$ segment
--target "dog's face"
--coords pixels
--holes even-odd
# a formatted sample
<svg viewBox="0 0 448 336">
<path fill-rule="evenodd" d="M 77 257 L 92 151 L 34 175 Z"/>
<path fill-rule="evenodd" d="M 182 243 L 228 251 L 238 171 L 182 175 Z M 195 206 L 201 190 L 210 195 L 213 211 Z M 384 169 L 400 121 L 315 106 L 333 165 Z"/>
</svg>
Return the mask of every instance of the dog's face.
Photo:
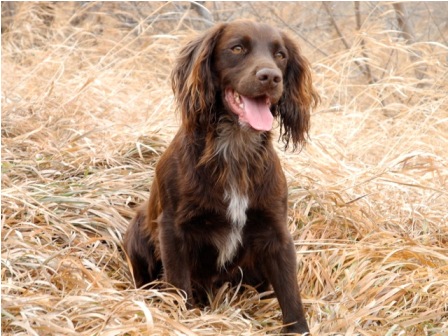
<svg viewBox="0 0 448 336">
<path fill-rule="evenodd" d="M 235 114 L 241 124 L 248 125 L 256 130 L 267 131 L 271 129 L 273 118 L 271 108 L 278 103 L 283 93 L 283 78 L 288 62 L 288 51 L 280 32 L 265 24 L 257 24 L 250 21 L 234 21 L 224 30 L 218 41 L 214 51 L 214 63 L 218 90 L 222 92 L 222 98 L 228 110 Z"/>
<path fill-rule="evenodd" d="M 296 43 L 286 34 L 269 25 L 246 20 L 238 20 L 233 22 L 218 24 L 187 44 L 181 51 L 172 75 L 172 87 L 181 111 L 183 127 L 190 135 L 201 130 L 216 128 L 224 113 L 236 122 L 261 132 L 270 131 L 274 117 L 279 120 L 281 137 L 287 147 L 292 139 L 293 148 L 304 142 L 309 128 L 310 111 L 317 103 L 319 98 L 312 85 L 310 66 L 307 60 L 302 56 Z"/>
</svg>

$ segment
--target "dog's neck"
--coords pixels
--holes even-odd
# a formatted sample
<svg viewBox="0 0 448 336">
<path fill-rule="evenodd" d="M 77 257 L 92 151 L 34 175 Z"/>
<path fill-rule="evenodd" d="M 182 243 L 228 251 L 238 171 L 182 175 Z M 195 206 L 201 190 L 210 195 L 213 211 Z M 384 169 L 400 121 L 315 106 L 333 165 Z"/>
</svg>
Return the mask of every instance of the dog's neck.
<svg viewBox="0 0 448 336">
<path fill-rule="evenodd" d="M 249 127 L 251 126 L 225 122 L 220 122 L 216 130 L 216 137 L 214 141 L 215 151 L 215 155 L 223 160 L 228 164 L 247 164 L 261 161 L 261 157 L 264 153 L 268 135 L 267 133 L 255 131 Z"/>
<path fill-rule="evenodd" d="M 197 168 L 202 167 L 209 171 L 210 177 L 214 179 L 218 185 L 225 186 L 230 184 L 234 190 L 239 192 L 239 194 L 246 194 L 250 190 L 254 175 L 259 175 L 264 173 L 267 160 L 267 147 L 270 146 L 270 140 L 271 136 L 269 132 L 259 132 L 252 129 L 245 125 L 240 125 L 227 118 L 222 118 L 217 124 L 215 130 L 206 134 L 202 141 L 202 149 Z"/>
</svg>

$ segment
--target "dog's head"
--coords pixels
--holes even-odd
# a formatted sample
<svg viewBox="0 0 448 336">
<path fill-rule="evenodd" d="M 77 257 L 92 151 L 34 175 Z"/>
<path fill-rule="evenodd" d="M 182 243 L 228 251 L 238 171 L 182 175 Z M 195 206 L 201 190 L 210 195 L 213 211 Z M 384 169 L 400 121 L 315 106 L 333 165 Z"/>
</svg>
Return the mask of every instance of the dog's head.
<svg viewBox="0 0 448 336">
<path fill-rule="evenodd" d="M 268 25 L 245 20 L 239 20 L 229 23 L 218 24 L 187 44 L 181 51 L 172 75 L 172 86 L 182 114 L 182 122 L 187 131 L 193 132 L 197 129 L 211 129 L 218 123 L 223 113 L 242 126 L 258 132 L 266 132 L 272 128 L 273 119 L 277 117 L 281 128 L 281 137 L 287 148 L 291 140 L 294 148 L 304 142 L 309 128 L 310 110 L 317 104 L 319 97 L 313 87 L 309 63 L 301 54 L 298 47 L 287 34 Z"/>
</svg>

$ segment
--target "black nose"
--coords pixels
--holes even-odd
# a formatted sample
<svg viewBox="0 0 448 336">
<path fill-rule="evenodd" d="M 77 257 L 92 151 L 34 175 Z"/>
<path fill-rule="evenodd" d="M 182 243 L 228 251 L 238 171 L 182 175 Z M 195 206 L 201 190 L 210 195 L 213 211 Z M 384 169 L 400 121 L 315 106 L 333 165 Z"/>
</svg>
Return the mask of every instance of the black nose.
<svg viewBox="0 0 448 336">
<path fill-rule="evenodd" d="M 257 71 L 256 76 L 259 81 L 264 85 L 275 86 L 282 81 L 282 75 L 280 71 L 276 69 L 264 68 Z"/>
</svg>

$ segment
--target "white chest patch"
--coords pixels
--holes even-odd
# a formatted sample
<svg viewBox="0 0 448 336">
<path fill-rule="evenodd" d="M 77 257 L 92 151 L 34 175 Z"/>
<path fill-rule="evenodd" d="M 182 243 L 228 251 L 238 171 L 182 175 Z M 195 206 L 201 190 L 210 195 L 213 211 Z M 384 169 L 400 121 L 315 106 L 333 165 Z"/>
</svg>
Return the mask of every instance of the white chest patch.
<svg viewBox="0 0 448 336">
<path fill-rule="evenodd" d="M 232 221 L 233 225 L 237 227 L 242 229 L 246 222 L 247 217 L 246 216 L 246 211 L 248 207 L 248 197 L 245 195 L 241 195 L 236 191 L 232 188 L 231 193 L 225 192 L 225 200 L 227 200 L 229 204 L 228 205 L 227 214 L 228 218 Z"/>
<path fill-rule="evenodd" d="M 231 221 L 232 227 L 230 232 L 221 246 L 217 246 L 220 250 L 218 261 L 218 267 L 224 267 L 225 263 L 233 258 L 239 246 L 242 242 L 242 232 L 247 218 L 246 213 L 249 203 L 248 197 L 245 195 L 241 195 L 232 187 L 230 191 L 225 193 L 224 198 L 228 203 L 227 214 L 228 219 Z"/>
</svg>

